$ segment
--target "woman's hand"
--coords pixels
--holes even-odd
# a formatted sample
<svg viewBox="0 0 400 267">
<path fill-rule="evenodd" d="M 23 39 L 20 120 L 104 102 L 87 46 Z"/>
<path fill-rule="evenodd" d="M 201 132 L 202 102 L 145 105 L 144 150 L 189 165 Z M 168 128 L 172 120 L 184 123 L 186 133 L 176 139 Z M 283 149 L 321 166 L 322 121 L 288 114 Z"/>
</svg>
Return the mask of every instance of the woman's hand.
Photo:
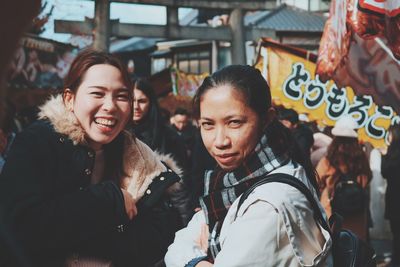
<svg viewBox="0 0 400 267">
<path fill-rule="evenodd" d="M 199 238 L 197 239 L 197 243 L 201 250 L 205 252 L 207 252 L 208 248 L 208 241 L 209 233 L 209 229 L 207 224 L 203 224 L 201 227 L 201 230 Z"/>
<path fill-rule="evenodd" d="M 127 191 L 123 189 L 121 189 L 123 194 L 125 206 L 126 215 L 127 214 L 129 219 L 131 220 L 137 215 L 137 211 L 136 202 L 132 195 Z"/>
</svg>

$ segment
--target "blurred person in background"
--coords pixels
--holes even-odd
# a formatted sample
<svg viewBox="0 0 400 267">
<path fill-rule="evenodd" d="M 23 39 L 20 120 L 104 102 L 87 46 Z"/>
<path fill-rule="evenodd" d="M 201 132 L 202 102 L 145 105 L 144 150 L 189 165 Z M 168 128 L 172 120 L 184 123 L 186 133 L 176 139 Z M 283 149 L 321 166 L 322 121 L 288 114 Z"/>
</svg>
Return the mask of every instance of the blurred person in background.
<svg viewBox="0 0 400 267">
<path fill-rule="evenodd" d="M 396 124 L 389 127 L 388 136 L 389 146 L 386 155 L 382 156 L 381 169 L 382 176 L 387 179 L 387 185 L 385 201 L 386 205 L 385 210 L 385 218 L 389 220 L 393 237 L 392 250 L 392 265 L 390 266 L 396 267 L 400 266 L 400 214 L 398 208 L 400 201 L 400 124 Z"/>
<path fill-rule="evenodd" d="M 134 100 L 133 113 L 133 126 L 131 130 L 138 139 L 145 143 L 153 150 L 162 155 L 170 155 L 176 163 L 183 171 L 183 179 L 175 189 L 173 194 L 176 198 L 177 206 L 179 208 L 182 219 L 181 225 L 186 225 L 193 214 L 192 201 L 189 201 L 190 197 L 190 185 L 188 181 L 189 171 L 189 160 L 186 155 L 184 142 L 182 138 L 170 128 L 166 125 L 161 113 L 155 93 L 150 83 L 146 79 L 139 78 L 134 82 L 133 91 Z"/>
<path fill-rule="evenodd" d="M 367 191 L 367 186 L 369 185 L 372 175 L 367 157 L 358 141 L 357 122 L 349 115 L 341 118 L 336 122 L 335 126 L 332 130 L 333 139 L 328 148 L 327 155 L 321 159 L 316 168 L 319 178 L 319 183 L 321 194 L 321 202 L 329 218 L 332 214 L 332 210 L 331 201 L 334 196 L 336 185 L 344 178 L 354 179 L 359 185 Z M 343 227 L 351 230 L 364 240 L 368 240 L 369 206 L 366 202 L 364 209 L 358 213 L 344 218 L 343 223 Z M 352 203 L 348 203 L 350 206 Z"/>
<path fill-rule="evenodd" d="M 195 139 L 195 133 L 197 129 L 192 123 L 191 118 L 189 113 L 186 109 L 179 107 L 178 107 L 171 118 L 171 128 L 180 136 L 181 136 L 184 141 L 186 150 L 186 154 L 188 158 L 191 158 L 194 143 Z"/>
<path fill-rule="evenodd" d="M 134 104 L 133 117 L 134 127 L 132 127 L 132 131 L 138 138 L 149 146 L 153 150 L 163 154 L 171 154 L 181 168 L 185 169 L 188 166 L 183 139 L 168 127 L 165 126 L 165 121 L 161 114 L 160 108 L 154 91 L 151 84 L 147 80 L 140 78 L 134 82 L 134 88 L 133 92 L 134 96 Z"/>
<path fill-rule="evenodd" d="M 313 134 L 312 130 L 306 125 L 304 123 L 300 123 L 299 118 L 299 114 L 293 109 L 283 109 L 285 108 L 279 110 L 278 117 L 281 123 L 285 126 L 290 129 L 295 139 L 306 157 L 310 158 L 311 149 L 314 143 Z"/>
<path fill-rule="evenodd" d="M 327 154 L 328 148 L 331 142 L 332 142 L 332 138 L 329 136 L 321 132 L 317 132 L 313 134 L 313 136 L 314 142 L 311 151 L 311 156 L 310 154 L 311 161 L 314 167 L 316 167 L 316 166 L 321 159 Z"/>
</svg>

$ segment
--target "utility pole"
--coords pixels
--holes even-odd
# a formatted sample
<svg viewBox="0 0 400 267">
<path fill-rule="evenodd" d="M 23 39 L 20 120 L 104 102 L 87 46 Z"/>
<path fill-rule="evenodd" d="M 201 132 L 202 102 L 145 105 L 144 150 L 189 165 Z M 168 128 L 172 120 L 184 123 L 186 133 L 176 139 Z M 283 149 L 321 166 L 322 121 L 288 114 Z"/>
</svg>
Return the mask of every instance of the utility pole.
<svg viewBox="0 0 400 267">
<path fill-rule="evenodd" d="M 246 64 L 245 38 L 245 34 L 243 18 L 243 9 L 237 8 L 231 11 L 229 22 L 232 34 L 231 50 L 232 54 L 232 64 Z"/>
<path fill-rule="evenodd" d="M 167 9 L 167 26 L 168 36 L 170 37 L 177 38 L 175 37 L 179 35 L 179 27 L 178 8 L 176 7 L 172 7 L 168 6 Z"/>
<path fill-rule="evenodd" d="M 109 0 L 95 0 L 95 7 L 94 32 L 95 30 L 93 48 L 98 50 L 105 51 L 109 52 L 110 38 L 110 5 Z"/>
</svg>

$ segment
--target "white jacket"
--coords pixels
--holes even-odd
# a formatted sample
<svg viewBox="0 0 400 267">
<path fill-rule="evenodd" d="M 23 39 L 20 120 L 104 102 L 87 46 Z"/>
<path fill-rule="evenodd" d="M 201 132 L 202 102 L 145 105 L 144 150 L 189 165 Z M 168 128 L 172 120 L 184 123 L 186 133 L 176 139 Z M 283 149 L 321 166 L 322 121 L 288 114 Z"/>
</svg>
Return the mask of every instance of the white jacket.
<svg viewBox="0 0 400 267">
<path fill-rule="evenodd" d="M 215 260 L 214 266 L 236 267 L 241 266 L 283 266 L 287 267 L 302 266 L 333 266 L 331 252 L 332 241 L 328 232 L 316 224 L 311 206 L 304 195 L 295 188 L 289 185 L 280 183 L 269 183 L 257 187 L 242 204 L 236 217 L 237 207 L 240 197 L 233 203 L 224 220 L 220 235 L 221 250 Z M 207 254 L 198 247 L 198 241 L 202 225 L 206 223 L 204 212 L 199 210 L 194 216 L 187 227 L 177 232 L 173 243 L 168 249 L 165 259 L 167 267 L 182 267 L 193 259 Z M 296 177 L 305 183 L 308 187 L 312 188 L 306 177 L 304 170 L 301 166 L 295 166 L 291 162 L 286 165 L 277 169 L 272 173 L 286 173 Z M 313 189 L 314 197 L 318 199 Z M 325 214 L 321 206 L 321 211 Z"/>
</svg>

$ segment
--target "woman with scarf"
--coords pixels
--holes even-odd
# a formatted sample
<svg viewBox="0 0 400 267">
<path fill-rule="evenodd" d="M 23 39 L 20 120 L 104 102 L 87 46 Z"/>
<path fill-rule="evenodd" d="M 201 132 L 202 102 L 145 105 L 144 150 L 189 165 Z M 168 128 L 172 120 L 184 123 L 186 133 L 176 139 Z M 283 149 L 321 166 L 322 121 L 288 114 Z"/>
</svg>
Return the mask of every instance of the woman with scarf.
<svg viewBox="0 0 400 267">
<path fill-rule="evenodd" d="M 150 148 L 123 130 L 131 120 L 133 99 L 130 80 L 127 71 L 117 59 L 106 53 L 88 50 L 78 55 L 72 64 L 66 79 L 63 93 L 52 98 L 41 107 L 40 120 L 18 134 L 12 146 L 0 179 L 0 223 L 9 229 L 16 238 L 12 242 L 21 252 L 20 257 L 26 259 L 28 266 L 110 266 L 111 262 L 116 266 L 148 266 L 162 259 L 176 229 L 171 220 L 169 204 L 161 196 L 180 179 L 163 164 Z M 14 266 L 9 263 L 0 243 L 0 266 Z"/>
<path fill-rule="evenodd" d="M 289 131 L 275 118 L 275 111 L 271 106 L 271 96 L 268 84 L 257 69 L 249 66 L 234 65 L 223 68 L 205 79 L 194 97 L 194 112 L 199 122 L 202 138 L 206 148 L 219 165 L 217 169 L 205 173 L 203 195 L 200 199 L 202 210 L 196 213 L 187 227 L 176 233 L 174 242 L 168 249 L 165 259 L 167 267 L 198 266 L 332 266 L 331 248 L 332 242 L 328 232 L 316 223 L 311 205 L 303 194 L 295 188 L 287 184 L 275 183 L 261 185 L 254 190 L 238 209 L 238 203 L 241 195 L 261 177 L 274 173 L 284 173 L 290 175 L 304 183 L 318 201 L 318 190 L 314 172 L 308 159 L 304 158 Z"/>
</svg>

